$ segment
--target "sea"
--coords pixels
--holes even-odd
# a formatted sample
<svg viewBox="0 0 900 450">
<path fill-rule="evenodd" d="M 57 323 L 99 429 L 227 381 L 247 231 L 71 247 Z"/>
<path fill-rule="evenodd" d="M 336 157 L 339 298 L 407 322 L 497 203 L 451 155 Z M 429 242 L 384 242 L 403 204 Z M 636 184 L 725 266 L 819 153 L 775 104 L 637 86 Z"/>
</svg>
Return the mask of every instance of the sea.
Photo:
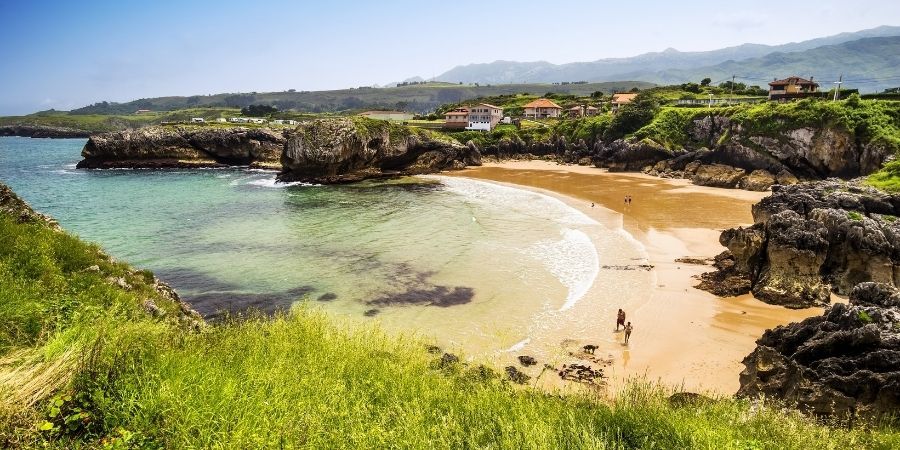
<svg viewBox="0 0 900 450">
<path fill-rule="evenodd" d="M 211 322 L 250 311 L 272 313 L 296 307 L 319 308 L 341 320 L 375 322 L 387 332 L 422 337 L 471 358 L 509 358 L 522 354 L 561 359 L 573 344 L 613 339 L 609 334 L 618 304 L 641 304 L 654 282 L 652 273 L 644 271 L 608 271 L 601 268 L 643 263 L 648 257 L 643 247 L 620 228 L 605 225 L 566 202 L 542 192 L 456 176 L 433 175 L 333 186 L 276 182 L 276 172 L 246 168 L 149 170 L 84 170 L 75 168 L 86 140 L 0 137 L 0 178 L 37 210 L 56 218 L 66 231 L 98 244 L 116 258 L 155 273 Z"/>
</svg>

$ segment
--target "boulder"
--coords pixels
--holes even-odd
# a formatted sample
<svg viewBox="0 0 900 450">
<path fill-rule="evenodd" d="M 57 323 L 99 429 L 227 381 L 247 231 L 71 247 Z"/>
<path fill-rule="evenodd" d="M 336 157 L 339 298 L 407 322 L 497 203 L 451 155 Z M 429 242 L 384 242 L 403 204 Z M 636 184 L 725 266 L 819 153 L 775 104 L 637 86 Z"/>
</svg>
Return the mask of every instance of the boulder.
<svg viewBox="0 0 900 450">
<path fill-rule="evenodd" d="M 745 170 L 721 164 L 710 164 L 708 165 L 700 165 L 694 173 L 691 179 L 694 184 L 698 185 L 727 188 L 733 188 L 737 187 L 739 182 L 746 174 Z"/>
<path fill-rule="evenodd" d="M 467 146 L 433 132 L 405 127 L 384 121 L 359 118 L 341 118 L 337 119 L 320 119 L 301 124 L 296 130 L 288 134 L 281 162 L 283 168 L 278 177 L 280 181 L 300 181 L 316 183 L 334 183 L 353 182 L 368 178 L 430 173 L 451 169 L 464 168 L 467 163 L 480 164 L 481 156 L 475 144 Z"/>
<path fill-rule="evenodd" d="M 793 308 L 829 304 L 830 291 L 846 296 L 858 283 L 871 281 L 900 286 L 900 222 L 896 218 L 900 213 L 900 197 L 858 184 L 834 180 L 788 186 L 774 185 L 772 194 L 753 206 L 752 211 L 756 222 L 752 227 L 731 229 L 721 232 L 720 243 L 729 249 L 730 264 L 716 264 L 718 272 L 703 275 L 699 288 L 718 294 L 740 292 L 736 288 L 749 284 L 750 289 L 760 300 Z"/>
<path fill-rule="evenodd" d="M 757 347 L 743 361 L 745 368 L 740 375 L 739 397 L 762 397 L 776 398 L 814 415 L 842 417 L 896 415 L 900 410 L 900 299 L 900 294 L 895 287 L 886 284 L 867 282 L 856 286 L 850 293 L 849 305 L 837 304 L 827 309 L 823 315 L 766 331 L 757 342 Z"/>
<path fill-rule="evenodd" d="M 766 170 L 762 169 L 756 169 L 748 175 L 740 180 L 738 184 L 739 188 L 752 191 L 766 191 L 770 189 L 770 187 L 776 183 L 776 177 Z"/>
</svg>

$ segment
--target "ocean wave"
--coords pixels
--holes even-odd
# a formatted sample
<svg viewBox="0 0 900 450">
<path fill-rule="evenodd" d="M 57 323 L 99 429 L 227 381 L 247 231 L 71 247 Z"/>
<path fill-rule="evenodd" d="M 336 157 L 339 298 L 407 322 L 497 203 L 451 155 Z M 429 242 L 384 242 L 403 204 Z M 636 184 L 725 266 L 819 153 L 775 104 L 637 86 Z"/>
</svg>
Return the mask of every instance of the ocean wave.
<svg viewBox="0 0 900 450">
<path fill-rule="evenodd" d="M 536 192 L 477 180 L 436 175 L 426 175 L 422 178 L 438 179 L 447 191 L 460 195 L 472 202 L 478 203 L 489 204 L 495 207 L 507 209 L 528 215 L 541 215 L 557 223 L 565 225 L 598 225 L 598 222 L 562 201 L 556 198 Z"/>
<path fill-rule="evenodd" d="M 315 186 L 314 184 L 302 182 L 279 182 L 273 177 L 271 178 L 258 179 L 250 181 L 245 184 L 250 185 L 263 187 L 270 188 L 284 188 L 294 186 Z"/>
<path fill-rule="evenodd" d="M 562 239 L 555 241 L 548 240 L 542 241 L 525 250 L 525 253 L 541 261 L 547 270 L 552 274 L 567 288 L 568 292 L 566 299 L 558 311 L 564 311 L 573 307 L 589 290 L 598 276 L 600 268 L 598 252 L 591 239 L 585 232 L 578 230 L 565 228 L 561 231 Z"/>
</svg>

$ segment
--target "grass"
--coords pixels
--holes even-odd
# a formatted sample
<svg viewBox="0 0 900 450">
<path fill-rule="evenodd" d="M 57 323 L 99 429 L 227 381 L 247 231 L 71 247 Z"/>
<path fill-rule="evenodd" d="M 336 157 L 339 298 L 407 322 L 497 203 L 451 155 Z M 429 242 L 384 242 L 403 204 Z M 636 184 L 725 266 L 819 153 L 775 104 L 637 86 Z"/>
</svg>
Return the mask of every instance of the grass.
<svg viewBox="0 0 900 450">
<path fill-rule="evenodd" d="M 857 221 L 861 221 L 863 220 L 863 216 L 859 212 L 853 211 L 851 211 L 847 213 L 848 218 L 851 220 Z"/>
<path fill-rule="evenodd" d="M 866 178 L 865 183 L 882 190 L 895 193 L 900 192 L 900 161 L 893 161 L 884 165 L 883 169 Z"/>
</svg>

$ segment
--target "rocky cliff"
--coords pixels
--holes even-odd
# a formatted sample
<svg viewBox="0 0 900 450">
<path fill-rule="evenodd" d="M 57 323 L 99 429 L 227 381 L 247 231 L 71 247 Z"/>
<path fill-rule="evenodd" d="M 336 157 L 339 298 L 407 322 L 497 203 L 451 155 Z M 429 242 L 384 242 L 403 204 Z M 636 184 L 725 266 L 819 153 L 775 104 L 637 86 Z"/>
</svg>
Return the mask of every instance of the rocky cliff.
<svg viewBox="0 0 900 450">
<path fill-rule="evenodd" d="M 481 165 L 480 152 L 473 146 L 466 146 L 444 136 L 424 130 L 417 130 L 383 121 L 357 118 L 337 119 L 320 119 L 302 124 L 288 134 L 281 161 L 283 169 L 278 178 L 283 181 L 302 181 L 320 183 L 332 183 L 351 182 L 367 178 L 428 173 L 451 169 L 461 169 L 468 165 Z"/>
<path fill-rule="evenodd" d="M 264 128 L 204 126 L 155 126 L 91 136 L 82 152 L 83 160 L 78 163 L 78 168 L 124 168 L 185 167 L 209 167 L 235 165 L 247 165 L 259 167 L 280 168 L 279 164 L 285 141 L 282 132 Z"/>
<path fill-rule="evenodd" d="M 766 397 L 777 398 L 815 415 L 860 416 L 896 415 L 900 410 L 900 291 L 886 284 L 867 282 L 858 285 L 851 290 L 849 305 L 839 303 L 827 309 L 823 315 L 769 330 L 758 340 L 756 349 L 742 361 L 745 367 L 740 376 L 740 389 L 736 395 L 743 397 Z"/>
<path fill-rule="evenodd" d="M 728 229 L 721 234 L 720 241 L 729 250 L 716 259 L 717 272 L 705 274 L 699 287 L 721 295 L 735 295 L 751 291 L 760 300 L 793 308 L 826 305 L 830 302 L 830 291 L 846 296 L 859 283 L 871 281 L 900 286 L 900 194 L 893 195 L 852 182 L 831 179 L 823 181 L 786 186 L 775 186 L 772 195 L 753 206 L 754 225 L 748 228 Z"/>
<path fill-rule="evenodd" d="M 597 142 L 594 149 L 594 165 L 612 170 L 642 171 L 657 176 L 692 179 L 693 184 L 764 191 L 774 184 L 794 184 L 800 179 L 815 180 L 833 177 L 848 179 L 872 173 L 880 169 L 883 163 L 893 157 L 895 150 L 881 142 L 862 142 L 855 134 L 836 126 L 804 127 L 764 132 L 750 129 L 725 116 L 706 116 L 691 121 L 687 129 L 688 139 L 684 146 L 675 151 L 669 151 L 648 139 L 632 141 Z"/>
<path fill-rule="evenodd" d="M 71 128 L 61 127 L 54 127 L 38 125 L 9 125 L 5 126 L 0 126 L 0 136 L 15 136 L 37 138 L 89 138 L 90 132 Z"/>
</svg>

